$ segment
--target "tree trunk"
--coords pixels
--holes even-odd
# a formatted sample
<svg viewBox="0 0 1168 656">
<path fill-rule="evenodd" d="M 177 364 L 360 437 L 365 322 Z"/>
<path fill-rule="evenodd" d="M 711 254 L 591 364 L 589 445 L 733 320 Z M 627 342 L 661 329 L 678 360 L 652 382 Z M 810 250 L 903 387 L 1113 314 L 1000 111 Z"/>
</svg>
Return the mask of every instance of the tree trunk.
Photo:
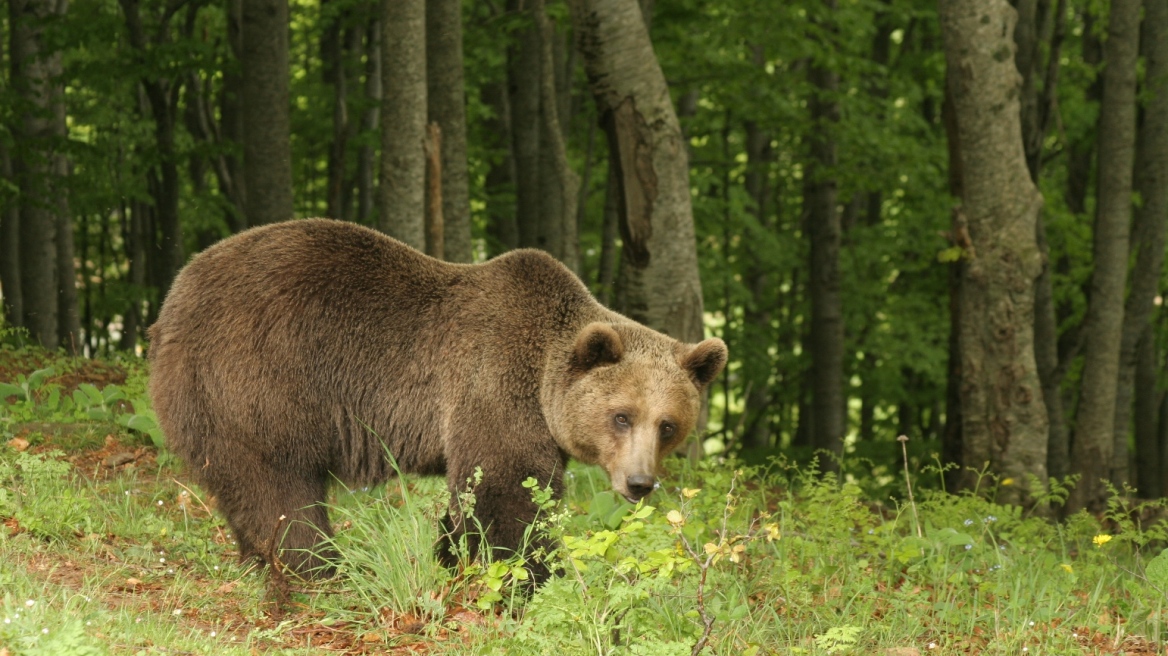
<svg viewBox="0 0 1168 656">
<path fill-rule="evenodd" d="M 123 241 L 128 268 L 127 281 L 129 285 L 130 300 L 123 318 L 123 332 L 118 348 L 131 352 L 135 350 L 141 325 L 141 295 L 145 287 L 145 275 L 146 261 L 143 240 L 144 221 L 143 212 L 139 211 L 140 203 L 135 202 L 130 205 L 127 218 L 127 208 L 123 205 L 122 212 L 126 226 L 123 236 Z"/>
<path fill-rule="evenodd" d="M 515 33 L 512 45 L 508 52 L 508 90 L 510 103 L 512 150 L 515 166 L 516 217 L 520 247 L 539 247 L 541 216 L 540 161 L 542 123 L 540 119 L 541 69 L 542 54 L 538 29 L 529 5 L 523 11 L 531 23 Z M 519 11 L 522 4 L 516 0 L 510 0 L 508 4 L 509 11 Z"/>
<path fill-rule="evenodd" d="M 1159 496 L 1168 497 L 1168 393 L 1159 393 L 1159 400 L 1157 430 L 1157 438 L 1160 456 L 1159 465 L 1159 478 L 1161 485 Z M 1154 491 L 1151 496 L 1155 496 Z"/>
<path fill-rule="evenodd" d="M 1045 484 L 1047 424 L 1033 348 L 1034 283 L 1041 271 L 1041 257 L 1035 240 L 1036 222 L 1043 201 L 1026 168 L 1018 96 L 1021 81 L 1012 57 L 1014 45 L 1012 37 L 1016 14 L 1006 0 L 941 0 L 939 12 L 959 144 L 962 205 L 956 212 L 955 231 L 965 250 L 960 299 L 961 394 L 963 465 L 978 469 L 985 463 L 1004 480 L 1013 479 L 1014 484 L 1001 486 L 1002 502 L 1032 504 L 1025 482 L 1028 474 Z"/>
<path fill-rule="evenodd" d="M 1131 239 L 1135 260 L 1129 294 L 1125 305 L 1116 401 L 1115 438 L 1112 483 L 1119 486 L 1128 481 L 1128 441 L 1138 355 L 1136 346 L 1150 326 L 1163 266 L 1168 218 L 1168 0 L 1145 0 L 1145 14 L 1140 42 L 1146 58 L 1146 90 L 1150 99 L 1136 141 L 1134 188 L 1143 202 L 1134 211 Z M 1145 434 L 1143 443 L 1153 444 Z"/>
<path fill-rule="evenodd" d="M 380 214 L 381 230 L 419 250 L 425 250 L 424 218 L 425 214 L 425 163 L 424 144 L 427 121 L 425 0 L 396 0 L 383 3 L 382 64 L 381 147 Z"/>
<path fill-rule="evenodd" d="M 571 0 L 573 22 L 593 94 L 605 129 L 620 185 L 619 215 L 622 238 L 622 279 L 629 317 L 683 341 L 696 342 L 703 338 L 701 283 L 699 278 L 686 149 L 661 68 L 658 63 L 636 0 Z"/>
<path fill-rule="evenodd" d="M 75 355 L 81 354 L 80 322 L 74 252 L 73 222 L 67 197 L 64 193 L 59 193 L 53 201 L 57 221 L 56 242 L 58 322 L 58 343 L 68 354 Z M 63 95 L 63 90 L 58 90 L 54 101 L 58 136 L 62 140 L 66 138 L 66 119 Z M 65 187 L 69 172 L 69 165 L 63 154 L 59 155 L 54 166 L 57 183 Z"/>
<path fill-rule="evenodd" d="M 426 0 L 426 27 L 425 45 L 429 120 L 438 124 L 442 135 L 442 190 L 444 226 L 445 260 L 453 262 L 472 262 L 472 253 L 466 125 L 461 0 Z"/>
<path fill-rule="evenodd" d="M 335 1 L 322 0 L 322 13 L 328 13 L 328 23 L 325 27 L 321 40 L 322 77 L 325 84 L 333 86 L 332 123 L 333 132 L 327 158 L 326 217 L 343 220 L 346 176 L 346 154 L 349 131 L 348 104 L 347 100 L 348 84 L 345 61 L 344 34 L 343 24 L 347 13 L 344 9 L 329 9 L 330 4 L 336 5 Z"/>
<path fill-rule="evenodd" d="M 560 120 L 553 51 L 553 41 L 556 37 L 555 30 L 544 10 L 543 0 L 535 0 L 533 10 L 540 35 L 541 51 L 541 109 L 543 128 L 543 143 L 551 161 L 549 185 L 543 186 L 544 198 L 555 196 L 559 199 L 556 208 L 560 214 L 550 212 L 544 215 L 545 223 L 558 225 L 558 245 L 553 252 L 572 271 L 579 273 L 579 246 L 577 228 L 577 206 L 580 184 L 579 176 L 571 169 L 568 159 L 565 139 Z"/>
<path fill-rule="evenodd" d="M 424 143 L 424 152 L 426 159 L 426 213 L 425 218 L 426 254 L 438 259 L 445 259 L 445 223 L 443 215 L 444 207 L 443 201 L 442 146 L 443 137 L 440 126 L 436 123 L 430 123 L 427 127 L 426 137 Z"/>
<path fill-rule="evenodd" d="M 365 38 L 365 52 L 366 56 L 364 93 L 369 106 L 362 115 L 361 130 L 366 136 L 377 133 L 379 123 L 380 104 L 382 99 L 381 44 L 381 21 L 375 17 L 367 24 Z M 362 139 L 357 156 L 357 198 L 356 221 L 363 225 L 375 224 L 374 203 L 376 165 L 375 161 L 376 150 L 366 139 Z"/>
<path fill-rule="evenodd" d="M 512 154 L 510 109 L 506 84 L 495 82 L 483 86 L 481 92 L 483 104 L 491 109 L 491 115 L 485 121 L 483 133 L 486 144 L 491 152 L 488 171 L 485 180 L 485 192 L 487 197 L 488 233 L 488 254 L 494 256 L 519 247 L 519 234 L 515 211 L 515 162 Z"/>
<path fill-rule="evenodd" d="M 7 202 L 0 207 L 0 292 L 3 296 L 3 307 L 4 323 L 12 327 L 21 327 L 23 323 L 23 307 L 20 276 L 19 207 L 16 197 L 7 197 Z M 0 177 L 7 180 L 15 180 L 9 149 L 0 143 Z"/>
<path fill-rule="evenodd" d="M 243 77 L 239 66 L 225 66 L 223 73 L 223 88 L 220 103 L 220 133 L 222 141 L 233 145 L 236 149 L 225 156 L 225 170 L 231 181 L 235 208 L 229 218 L 229 226 L 234 234 L 248 228 L 246 205 L 246 184 L 242 154 L 244 146 L 243 103 Z M 232 55 L 238 64 L 243 59 L 242 15 L 242 0 L 226 0 L 226 17 L 228 42 Z"/>
<path fill-rule="evenodd" d="M 20 109 L 14 124 L 13 177 L 20 191 L 19 217 L 20 275 L 24 315 L 23 322 L 33 340 L 48 349 L 56 349 L 59 343 L 59 303 L 58 230 L 65 224 L 57 214 L 59 207 L 55 201 L 66 193 L 58 176 L 63 155 L 56 151 L 56 143 L 65 133 L 56 104 L 61 101 L 61 54 L 45 49 L 47 24 L 66 12 L 66 0 L 10 0 L 9 34 L 10 42 L 11 84 L 20 101 Z"/>
<path fill-rule="evenodd" d="M 1115 432 L 1117 387 L 1124 317 L 1124 301 L 1128 263 L 1131 213 L 1132 174 L 1135 145 L 1136 109 L 1136 66 L 1138 55 L 1140 0 L 1114 0 L 1111 5 L 1107 39 L 1104 45 L 1103 95 L 1098 124 L 1098 177 L 1094 248 L 1094 265 L 1086 317 L 1084 321 L 1085 354 L 1071 457 L 1073 471 L 1083 476 L 1068 500 L 1067 511 L 1072 513 L 1084 508 L 1098 510 L 1105 504 L 1106 492 L 1103 482 L 1126 472 L 1126 451 L 1122 464 L 1114 463 L 1116 436 Z"/>
<path fill-rule="evenodd" d="M 839 79 L 835 72 L 816 63 L 810 70 L 811 83 L 816 88 L 810 103 L 812 130 L 807 171 L 808 204 L 806 208 L 810 241 L 810 276 L 808 289 L 811 300 L 810 349 L 812 373 L 813 446 L 842 456 L 844 433 L 846 429 L 843 410 L 844 383 L 843 378 L 844 334 L 840 288 L 839 252 L 841 240 L 841 219 L 837 206 L 837 185 L 835 169 L 837 162 L 835 135 L 839 121 L 839 107 L 834 97 L 838 90 Z M 838 469 L 838 461 L 826 459 L 823 468 L 830 470 Z M 835 11 L 835 0 L 826 0 L 825 7 L 830 13 Z"/>
<path fill-rule="evenodd" d="M 290 134 L 290 116 L 288 38 L 289 25 L 288 0 L 242 0 L 242 37 L 243 45 L 242 68 L 242 108 L 247 221 L 249 225 L 259 225 L 292 219 L 294 215 Z"/>
<path fill-rule="evenodd" d="M 1136 351 L 1137 357 L 1134 375 L 1134 419 L 1136 438 L 1137 471 L 1135 481 L 1139 496 L 1146 498 L 1159 497 L 1162 484 L 1159 464 L 1161 460 L 1159 437 L 1157 433 L 1158 404 L 1160 393 L 1157 389 L 1157 367 L 1158 357 L 1153 324 L 1149 322 L 1139 340 Z M 1146 0 L 1148 5 L 1162 0 Z"/>
<path fill-rule="evenodd" d="M 614 279 L 617 247 L 616 240 L 619 230 L 619 211 L 620 183 L 616 175 L 616 169 L 609 164 L 606 176 L 605 203 L 601 234 L 601 245 L 599 257 L 597 284 L 599 288 L 598 299 L 604 306 L 611 307 L 614 301 Z"/>
</svg>

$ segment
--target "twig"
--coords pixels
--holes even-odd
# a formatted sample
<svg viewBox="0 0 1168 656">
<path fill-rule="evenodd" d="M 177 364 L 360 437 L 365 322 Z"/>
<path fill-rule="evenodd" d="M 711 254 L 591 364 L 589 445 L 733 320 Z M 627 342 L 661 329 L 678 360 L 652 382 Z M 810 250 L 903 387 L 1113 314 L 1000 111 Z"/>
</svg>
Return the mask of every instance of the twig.
<svg viewBox="0 0 1168 656">
<path fill-rule="evenodd" d="M 916 506 L 915 506 L 909 473 L 906 444 L 909 439 L 906 435 L 900 435 L 896 440 L 902 444 L 902 449 L 905 477 L 910 503 L 912 509 L 918 537 L 923 537 Z"/>
<path fill-rule="evenodd" d="M 173 482 L 184 490 L 199 503 L 209 516 L 213 516 L 212 512 L 199 496 L 188 487 L 172 477 L 172 482 Z"/>
</svg>

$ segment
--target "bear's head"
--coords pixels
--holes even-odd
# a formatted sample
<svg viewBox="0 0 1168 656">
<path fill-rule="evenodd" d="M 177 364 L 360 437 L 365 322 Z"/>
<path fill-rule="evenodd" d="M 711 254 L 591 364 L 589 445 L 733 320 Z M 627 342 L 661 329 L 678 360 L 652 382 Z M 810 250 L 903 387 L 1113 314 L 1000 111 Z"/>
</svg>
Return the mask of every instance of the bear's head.
<svg viewBox="0 0 1168 656">
<path fill-rule="evenodd" d="M 585 463 L 601 465 L 609 475 L 613 489 L 634 503 L 654 489 L 658 469 L 664 457 L 683 442 L 697 424 L 702 393 L 724 368 L 728 355 L 724 342 L 712 338 L 696 344 L 686 344 L 632 322 L 612 324 L 596 322 L 586 326 L 576 335 L 569 352 L 561 354 L 559 366 L 550 367 L 543 391 L 544 415 L 555 440 L 570 456 Z"/>
</svg>

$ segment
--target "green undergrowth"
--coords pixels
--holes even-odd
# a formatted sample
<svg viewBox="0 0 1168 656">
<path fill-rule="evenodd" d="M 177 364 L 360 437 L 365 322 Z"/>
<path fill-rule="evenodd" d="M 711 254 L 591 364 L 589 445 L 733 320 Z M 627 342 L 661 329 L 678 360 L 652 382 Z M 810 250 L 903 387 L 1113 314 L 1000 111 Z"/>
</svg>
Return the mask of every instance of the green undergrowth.
<svg viewBox="0 0 1168 656">
<path fill-rule="evenodd" d="M 698 645 L 704 654 L 1013 654 L 1162 653 L 1168 582 L 1168 538 L 1160 505 L 1137 505 L 1118 492 L 1104 517 L 1079 513 L 1059 523 L 973 495 L 917 489 L 915 508 L 900 498 L 866 498 L 863 485 L 778 459 L 756 467 L 717 458 L 694 465 L 672 458 L 660 490 L 636 507 L 613 495 L 602 471 L 573 464 L 566 474 L 567 497 L 559 504 L 531 481 L 526 488 L 542 509 L 534 531 L 550 531 L 558 548 L 552 554 L 501 554 L 447 571 L 432 556 L 448 494 L 442 479 L 405 476 L 373 490 L 336 489 L 331 501 L 340 574 L 331 581 L 301 585 L 281 607 L 261 571 L 237 563 L 230 533 L 175 462 L 156 455 L 112 468 L 81 456 L 93 450 L 158 449 L 141 369 L 120 385 L 57 391 L 30 375 L 6 383 L 7 402 L 0 411 L 0 516 L 0 648 L 11 654 L 241 654 L 382 653 L 409 646 L 436 654 L 691 654 Z M 558 574 L 532 593 L 528 568 L 535 557 L 553 566 Z M 102 439 L 61 438 L 83 432 L 86 426 Z M 61 433 L 28 427 L 68 423 Z M 1057 486 L 1047 497 L 1056 505 L 1064 491 Z M 461 499 L 473 516 L 473 495 Z"/>
</svg>

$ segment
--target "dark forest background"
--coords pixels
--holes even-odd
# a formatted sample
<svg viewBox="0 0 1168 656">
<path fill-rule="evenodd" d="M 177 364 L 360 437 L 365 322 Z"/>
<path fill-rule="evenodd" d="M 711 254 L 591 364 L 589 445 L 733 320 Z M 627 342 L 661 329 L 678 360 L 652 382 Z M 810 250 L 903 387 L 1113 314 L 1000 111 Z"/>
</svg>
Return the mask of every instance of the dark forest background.
<svg viewBox="0 0 1168 656">
<path fill-rule="evenodd" d="M 1168 494 L 1168 319 L 1161 302 L 1168 205 L 1168 0 L 598 0 L 390 0 L 9 0 L 0 22 L 0 283 L 5 323 L 27 330 L 9 337 L 92 357 L 143 353 L 145 335 L 176 272 L 191 255 L 246 227 L 294 217 L 326 216 L 373 226 L 449 261 L 480 261 L 514 247 L 543 247 L 579 274 L 603 303 L 684 340 L 711 333 L 729 343 L 732 362 L 712 392 L 707 451 L 739 450 L 750 459 L 782 451 L 838 468 L 884 486 L 900 466 L 897 436 L 906 435 L 914 467 L 957 462 L 943 475 L 948 486 L 974 486 L 987 467 L 1009 499 L 1029 505 L 1052 477 L 1080 476 L 1068 507 L 1099 507 L 1109 481 L 1151 498 Z"/>
</svg>

